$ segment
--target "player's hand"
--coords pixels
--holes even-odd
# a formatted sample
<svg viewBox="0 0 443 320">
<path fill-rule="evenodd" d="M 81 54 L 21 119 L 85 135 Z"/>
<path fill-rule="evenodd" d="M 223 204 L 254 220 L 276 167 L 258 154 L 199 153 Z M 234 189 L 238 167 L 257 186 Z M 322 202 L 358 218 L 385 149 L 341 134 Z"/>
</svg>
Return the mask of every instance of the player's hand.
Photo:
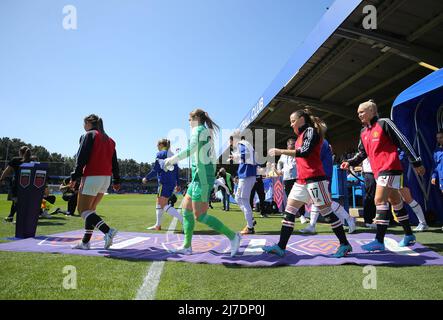
<svg viewBox="0 0 443 320">
<path fill-rule="evenodd" d="M 142 179 L 142 184 L 145 185 L 149 184 L 148 183 L 148 180 L 145 178 Z"/>
<path fill-rule="evenodd" d="M 350 167 L 350 166 L 349 162 L 343 162 L 340 167 L 340 169 L 344 170 L 348 170 Z"/>
<path fill-rule="evenodd" d="M 420 167 L 415 168 L 416 173 L 420 176 L 424 176 L 426 172 L 426 170 L 424 166 L 420 166 Z"/>
<path fill-rule="evenodd" d="M 432 186 L 433 185 L 436 185 L 436 180 L 434 177 L 431 181 Z"/>
<path fill-rule="evenodd" d="M 282 155 L 282 151 L 279 149 L 273 148 L 268 151 L 269 156 L 273 157 L 277 156 L 281 156 Z"/>
<path fill-rule="evenodd" d="M 121 185 L 119 184 L 113 184 L 113 189 L 116 193 L 117 192 L 121 189 Z"/>
<path fill-rule="evenodd" d="M 179 193 L 181 191 L 181 187 L 180 186 L 176 186 L 175 191 L 177 193 Z"/>
</svg>

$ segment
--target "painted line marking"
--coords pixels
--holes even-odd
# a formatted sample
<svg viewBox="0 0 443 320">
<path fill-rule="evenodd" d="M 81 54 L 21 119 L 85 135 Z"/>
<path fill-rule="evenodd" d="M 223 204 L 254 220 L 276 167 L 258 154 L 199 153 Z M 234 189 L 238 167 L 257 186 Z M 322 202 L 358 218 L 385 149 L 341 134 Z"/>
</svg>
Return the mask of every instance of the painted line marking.
<svg viewBox="0 0 443 320">
<path fill-rule="evenodd" d="M 137 237 L 130 239 L 113 245 L 109 248 L 113 250 L 119 249 L 123 249 L 131 246 L 137 244 L 141 243 L 150 239 L 151 238 L 141 237 Z"/>
<path fill-rule="evenodd" d="M 139 289 L 136 296 L 135 300 L 151 300 L 149 301 L 155 300 L 156 295 L 165 263 L 164 261 L 158 262 L 158 261 L 152 263 L 142 285 Z M 174 233 L 178 221 L 175 217 L 171 223 L 168 229 L 167 235 L 170 235 Z"/>
<path fill-rule="evenodd" d="M 408 256 L 417 257 L 421 255 L 407 247 L 400 247 L 398 243 L 398 242 L 393 239 L 385 237 L 385 245 L 388 250 L 399 255 L 404 255 Z"/>
<path fill-rule="evenodd" d="M 262 249 L 266 244 L 266 239 L 254 239 L 250 240 L 249 244 L 246 250 L 244 251 L 243 256 L 255 256 L 263 254 L 263 249 Z"/>
</svg>

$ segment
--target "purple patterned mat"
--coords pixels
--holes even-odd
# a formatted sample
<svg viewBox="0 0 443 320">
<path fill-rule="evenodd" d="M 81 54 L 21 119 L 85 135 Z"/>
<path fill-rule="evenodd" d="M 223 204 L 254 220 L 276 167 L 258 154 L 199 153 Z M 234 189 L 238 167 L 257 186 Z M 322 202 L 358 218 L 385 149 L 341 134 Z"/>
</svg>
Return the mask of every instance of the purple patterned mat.
<svg viewBox="0 0 443 320">
<path fill-rule="evenodd" d="M 103 250 L 103 237 L 98 231 L 92 238 L 92 249 L 88 251 L 74 250 L 70 247 L 82 238 L 83 231 L 79 230 L 50 236 L 41 236 L 29 239 L 0 244 L 0 251 L 27 252 L 82 255 L 87 256 L 100 256 L 119 259 L 155 261 L 176 261 L 194 263 L 233 265 L 239 265 L 249 267 L 302 266 L 320 266 L 349 264 L 362 265 L 397 265 L 418 266 L 443 265 L 443 257 L 418 243 L 410 248 L 398 248 L 399 236 L 387 235 L 386 244 L 389 251 L 381 253 L 365 253 L 360 249 L 361 245 L 368 243 L 374 239 L 374 234 L 362 234 L 350 235 L 349 240 L 355 251 L 348 257 L 343 259 L 338 259 L 331 257 L 338 247 L 338 243 L 335 237 L 327 235 L 307 236 L 295 235 L 291 237 L 286 257 L 281 259 L 273 255 L 264 254 L 261 249 L 262 245 L 278 242 L 278 236 L 249 236 L 242 239 L 239 255 L 232 259 L 229 254 L 230 243 L 225 236 L 212 236 L 198 235 L 194 236 L 193 244 L 194 254 L 190 256 L 182 256 L 171 254 L 166 250 L 179 247 L 182 243 L 183 235 L 152 234 L 120 232 L 117 236 L 110 250 Z"/>
</svg>

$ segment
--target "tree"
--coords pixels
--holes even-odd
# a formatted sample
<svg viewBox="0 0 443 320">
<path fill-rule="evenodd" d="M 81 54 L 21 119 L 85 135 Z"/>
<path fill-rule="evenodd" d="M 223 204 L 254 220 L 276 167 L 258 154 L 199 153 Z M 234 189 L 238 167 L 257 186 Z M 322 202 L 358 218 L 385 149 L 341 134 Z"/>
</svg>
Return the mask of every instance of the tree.
<svg viewBox="0 0 443 320">
<path fill-rule="evenodd" d="M 71 156 L 64 156 L 58 153 L 50 152 L 43 146 L 35 146 L 26 143 L 19 139 L 4 137 L 0 139 L 0 158 L 1 164 L 0 169 L 3 169 L 12 158 L 19 156 L 19 150 L 22 146 L 26 146 L 30 148 L 33 155 L 36 156 L 39 162 L 48 163 L 49 167 L 48 172 L 49 176 L 69 176 L 72 171 L 74 170 L 76 162 L 75 157 Z M 118 159 L 121 177 L 136 177 L 143 176 L 150 172 L 154 164 L 144 163 L 139 163 L 133 159 Z M 180 175 L 181 177 L 186 176 L 185 170 L 181 170 Z"/>
</svg>

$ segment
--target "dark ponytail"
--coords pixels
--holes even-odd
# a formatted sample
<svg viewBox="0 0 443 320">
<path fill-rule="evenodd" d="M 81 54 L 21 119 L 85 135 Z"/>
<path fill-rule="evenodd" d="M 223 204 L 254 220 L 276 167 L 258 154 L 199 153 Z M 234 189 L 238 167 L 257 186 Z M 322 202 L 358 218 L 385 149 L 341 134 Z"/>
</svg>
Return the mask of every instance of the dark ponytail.
<svg viewBox="0 0 443 320">
<path fill-rule="evenodd" d="M 206 125 L 207 128 L 211 130 L 211 135 L 214 130 L 216 134 L 220 131 L 220 127 L 210 118 L 208 113 L 201 109 L 197 109 L 190 113 L 190 115 L 192 119 L 197 118 L 199 119 L 199 123 L 202 124 Z"/>
<path fill-rule="evenodd" d="M 305 123 L 310 125 L 315 128 L 322 139 L 324 139 L 326 134 L 327 129 L 327 125 L 326 124 L 323 120 L 318 117 L 314 116 L 311 111 L 312 110 L 306 109 L 302 109 L 297 111 L 293 114 L 295 114 L 297 118 L 303 117 L 305 119 Z"/>
<path fill-rule="evenodd" d="M 30 148 L 26 146 L 24 146 L 20 148 L 19 151 L 20 156 L 22 157 L 24 162 L 30 162 L 32 156 Z"/>
<path fill-rule="evenodd" d="M 105 131 L 102 118 L 94 114 L 88 115 L 90 116 L 85 117 L 84 121 L 87 122 L 91 123 L 92 127 L 101 133 L 105 138 L 108 138 L 108 136 Z"/>
</svg>

